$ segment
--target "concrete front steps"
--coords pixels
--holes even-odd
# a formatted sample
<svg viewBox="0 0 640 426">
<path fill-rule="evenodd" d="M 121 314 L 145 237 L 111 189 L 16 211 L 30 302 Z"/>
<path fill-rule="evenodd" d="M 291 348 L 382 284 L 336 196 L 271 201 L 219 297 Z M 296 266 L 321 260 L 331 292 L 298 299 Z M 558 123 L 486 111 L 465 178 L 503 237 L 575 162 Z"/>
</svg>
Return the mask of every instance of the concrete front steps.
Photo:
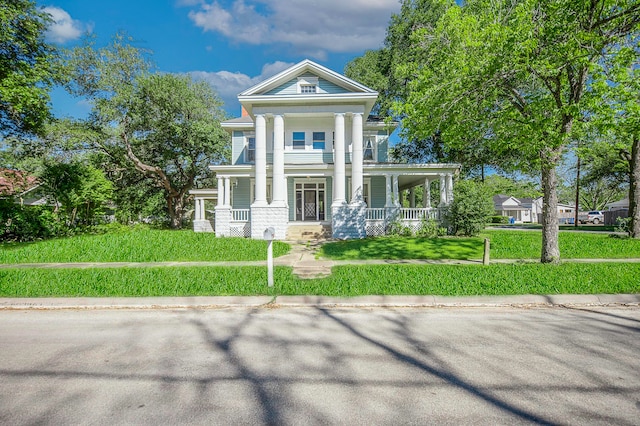
<svg viewBox="0 0 640 426">
<path fill-rule="evenodd" d="M 287 232 L 287 240 L 292 241 L 305 241 L 331 238 L 331 226 L 317 223 L 307 224 L 291 224 L 290 222 Z"/>
</svg>

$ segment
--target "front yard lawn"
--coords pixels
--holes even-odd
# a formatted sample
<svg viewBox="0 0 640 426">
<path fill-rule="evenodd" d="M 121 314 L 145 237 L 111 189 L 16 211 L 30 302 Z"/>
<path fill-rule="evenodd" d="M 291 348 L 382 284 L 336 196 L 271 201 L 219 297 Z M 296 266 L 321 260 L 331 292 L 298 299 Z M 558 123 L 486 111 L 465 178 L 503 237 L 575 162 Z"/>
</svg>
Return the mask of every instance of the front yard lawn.
<svg viewBox="0 0 640 426">
<path fill-rule="evenodd" d="M 296 278 L 289 267 L 276 267 L 274 273 L 275 288 L 268 289 L 266 267 L 191 267 L 133 268 L 52 269 L 0 269 L 0 297 L 118 297 L 250 295 L 320 295 L 342 297 L 369 295 L 446 295 L 453 296 L 476 295 L 640 293 L 640 263 L 559 264 L 558 265 L 528 264 L 459 265 L 367 265 L 334 267 L 332 275 L 321 279 L 303 280 Z"/>
<path fill-rule="evenodd" d="M 0 245 L 0 263 L 10 264 L 21 263 L 107 262 L 151 262 L 174 261 L 243 261 L 266 260 L 266 241 L 241 238 L 217 238 L 211 233 L 196 233 L 190 230 L 176 231 L 133 228 L 135 229 L 99 235 L 85 235 L 28 243 L 4 243 Z M 287 254 L 290 248 L 288 244 L 276 241 L 273 246 L 273 252 L 275 257 Z"/>
<path fill-rule="evenodd" d="M 490 238 L 491 250 L 490 254 L 492 259 L 539 259 L 541 251 L 541 231 L 507 230 L 485 230 L 479 238 L 456 238 L 448 237 L 435 239 L 390 237 L 383 237 L 335 242 L 323 245 L 319 254 L 323 257 L 339 260 L 392 259 L 432 259 L 436 260 L 449 259 L 461 260 L 482 258 L 484 238 Z M 640 240 L 617 238 L 612 238 L 608 234 L 565 231 L 561 231 L 559 238 L 561 258 L 568 259 L 591 258 L 608 258 L 617 259 L 640 258 Z"/>
</svg>

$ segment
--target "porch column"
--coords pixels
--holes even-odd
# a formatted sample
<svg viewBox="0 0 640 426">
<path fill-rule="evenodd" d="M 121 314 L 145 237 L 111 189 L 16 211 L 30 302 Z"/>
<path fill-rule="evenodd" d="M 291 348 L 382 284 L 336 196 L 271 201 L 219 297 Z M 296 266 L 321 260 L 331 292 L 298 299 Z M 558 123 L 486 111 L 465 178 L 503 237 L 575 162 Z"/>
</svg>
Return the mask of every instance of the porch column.
<svg viewBox="0 0 640 426">
<path fill-rule="evenodd" d="M 445 176 L 444 174 L 440 174 L 439 176 L 440 180 L 440 200 L 439 207 L 443 207 L 447 205 L 446 186 Z"/>
<path fill-rule="evenodd" d="M 409 200 L 410 208 L 415 208 L 416 200 L 416 196 L 414 189 L 414 187 L 410 187 L 412 188 L 409 188 Z"/>
<path fill-rule="evenodd" d="M 231 200 L 230 181 L 230 177 L 226 176 L 228 177 L 224 177 L 224 206 L 230 207 L 231 205 Z"/>
<path fill-rule="evenodd" d="M 351 200 L 359 202 L 363 200 L 363 116 L 359 113 L 354 113 L 352 123 L 352 189 Z"/>
<path fill-rule="evenodd" d="M 447 205 L 450 205 L 453 201 L 453 175 L 450 173 L 446 175 L 446 189 Z"/>
<path fill-rule="evenodd" d="M 219 206 L 220 207 L 224 205 L 224 195 L 225 193 L 223 183 L 223 178 L 219 176 L 217 178 L 217 187 L 218 191 L 217 198 L 218 196 L 217 202 L 217 206 Z"/>
<path fill-rule="evenodd" d="M 206 215 L 205 206 L 206 199 L 202 198 L 198 201 L 200 201 L 200 206 L 199 204 L 200 210 L 200 214 L 199 216 L 200 220 L 204 220 L 206 219 Z"/>
<path fill-rule="evenodd" d="M 401 207 L 400 195 L 399 192 L 398 179 L 398 175 L 393 175 L 393 187 L 394 199 L 394 203 L 397 207 Z"/>
<path fill-rule="evenodd" d="M 267 205 L 266 194 L 266 123 L 264 115 L 258 114 L 255 118 L 255 138 L 256 142 L 255 149 L 255 205 Z"/>
<path fill-rule="evenodd" d="M 284 206 L 286 203 L 286 190 L 284 180 L 284 138 L 285 134 L 284 127 L 284 120 L 282 115 L 274 115 L 274 135 L 273 158 L 273 169 L 272 184 L 273 192 L 272 205 Z"/>
<path fill-rule="evenodd" d="M 335 179 L 334 190 L 333 204 L 340 205 L 345 203 L 345 134 L 344 113 L 337 113 L 335 116 L 335 120 L 334 163 L 334 181 Z"/>
<path fill-rule="evenodd" d="M 385 194 L 386 195 L 385 202 L 385 207 L 391 207 L 393 206 L 392 201 L 392 195 L 391 197 L 392 190 L 391 179 L 391 175 L 387 174 L 385 176 L 386 183 Z"/>
<path fill-rule="evenodd" d="M 423 195 L 423 204 L 424 208 L 431 208 L 431 197 L 430 184 L 430 180 L 427 178 L 425 178 L 424 188 Z"/>
</svg>

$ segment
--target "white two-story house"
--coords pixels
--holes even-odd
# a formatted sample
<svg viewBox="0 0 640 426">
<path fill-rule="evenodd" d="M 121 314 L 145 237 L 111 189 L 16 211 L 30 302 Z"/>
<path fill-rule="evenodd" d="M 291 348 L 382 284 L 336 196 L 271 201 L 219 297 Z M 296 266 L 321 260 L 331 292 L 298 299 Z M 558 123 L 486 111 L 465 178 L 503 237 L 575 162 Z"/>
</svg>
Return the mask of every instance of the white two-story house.
<svg viewBox="0 0 640 426">
<path fill-rule="evenodd" d="M 210 167 L 217 177 L 217 203 L 213 220 L 205 216 L 204 199 L 210 197 L 213 191 L 201 190 L 192 192 L 196 199 L 194 227 L 196 231 L 214 231 L 219 236 L 242 236 L 262 239 L 266 228 L 274 227 L 276 239 L 298 238 L 301 230 L 317 229 L 311 235 L 323 234 L 330 237 L 344 239 L 383 234 L 392 220 L 400 220 L 418 227 L 422 218 L 440 219 L 442 211 L 452 200 L 454 177 L 461 167 L 457 164 L 404 164 L 390 163 L 388 158 L 389 136 L 396 126 L 368 116 L 379 94 L 361 84 L 311 61 L 305 60 L 239 94 L 238 98 L 242 106 L 242 116 L 221 124 L 232 136 L 232 165 L 215 165 Z M 431 206 L 431 190 L 439 191 L 439 203 Z M 417 191 L 422 192 L 422 206 L 415 205 Z"/>
</svg>

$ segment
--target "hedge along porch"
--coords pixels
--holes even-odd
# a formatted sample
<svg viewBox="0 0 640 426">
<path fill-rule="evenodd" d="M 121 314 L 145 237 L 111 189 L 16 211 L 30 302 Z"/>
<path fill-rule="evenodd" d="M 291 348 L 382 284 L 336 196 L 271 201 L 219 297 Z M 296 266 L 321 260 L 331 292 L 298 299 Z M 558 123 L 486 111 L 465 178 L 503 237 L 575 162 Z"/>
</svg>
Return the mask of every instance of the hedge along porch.
<svg viewBox="0 0 640 426">
<path fill-rule="evenodd" d="M 393 164 L 388 161 L 388 138 L 397 123 L 385 123 L 368 115 L 378 94 L 354 81 L 310 61 L 306 60 L 243 92 L 238 97 L 243 107 L 242 117 L 221 123 L 232 134 L 232 166 L 210 166 L 218 178 L 217 205 L 215 209 L 215 231 L 218 236 L 244 236 L 261 239 L 266 227 L 275 227 L 275 239 L 295 238 L 296 230 L 315 228 L 313 235 L 324 235 L 342 239 L 384 234 L 391 221 L 399 220 L 418 228 L 423 217 L 440 220 L 443 211 L 452 200 L 454 176 L 459 172 L 459 164 Z M 401 208 L 400 197 L 403 192 L 408 192 L 409 208 Z M 439 202 L 432 206 L 430 201 L 432 189 L 439 191 Z M 416 192 L 422 192 L 423 205 L 415 206 Z M 196 231 L 207 231 L 206 226 L 193 224 Z M 198 205 L 199 195 L 194 193 Z"/>
</svg>

